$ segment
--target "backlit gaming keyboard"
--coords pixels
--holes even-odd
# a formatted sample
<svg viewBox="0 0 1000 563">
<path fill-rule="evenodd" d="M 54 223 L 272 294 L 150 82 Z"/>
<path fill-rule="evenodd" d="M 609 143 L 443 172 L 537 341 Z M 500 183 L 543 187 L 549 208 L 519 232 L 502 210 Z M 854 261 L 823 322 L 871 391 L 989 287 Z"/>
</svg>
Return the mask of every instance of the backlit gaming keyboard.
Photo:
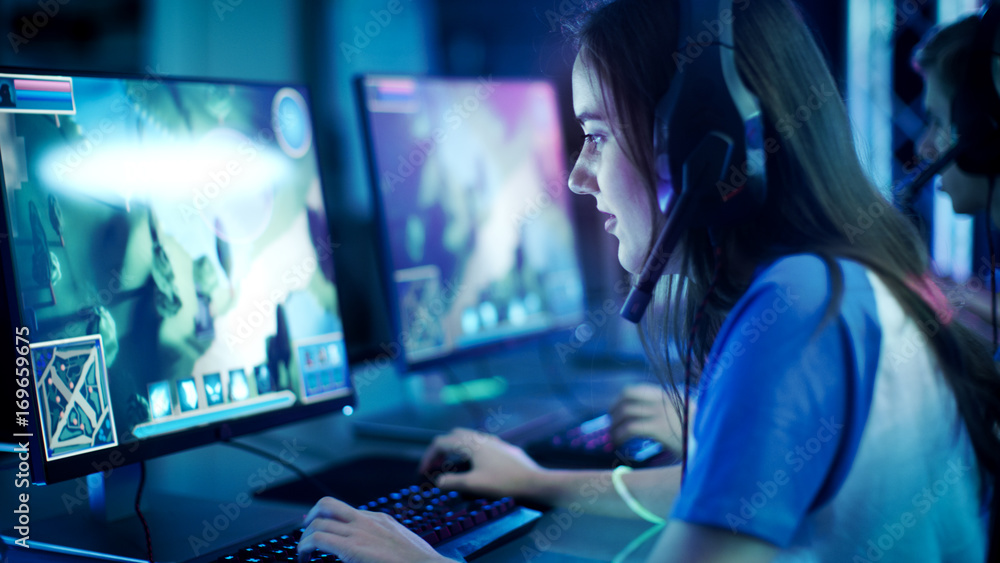
<svg viewBox="0 0 1000 563">
<path fill-rule="evenodd" d="M 527 445 L 524 450 L 534 459 L 542 465 L 557 467 L 586 468 L 610 468 L 622 464 L 634 467 L 643 467 L 653 465 L 665 465 L 674 462 L 674 456 L 659 443 L 649 438 L 635 437 L 616 447 L 613 442 L 610 431 L 611 418 L 608 413 L 573 426 L 550 437 Z"/>
<path fill-rule="evenodd" d="M 498 500 L 474 497 L 455 492 L 444 492 L 437 488 L 412 486 L 357 507 L 362 510 L 385 512 L 422 538 L 445 557 L 462 558 L 483 553 L 527 532 L 540 516 L 540 512 L 517 505 L 513 499 L 506 497 Z M 218 559 L 218 563 L 298 563 L 296 548 L 303 529 L 298 529 L 261 541 Z M 310 559 L 314 562 L 336 562 L 341 558 L 316 551 Z"/>
</svg>

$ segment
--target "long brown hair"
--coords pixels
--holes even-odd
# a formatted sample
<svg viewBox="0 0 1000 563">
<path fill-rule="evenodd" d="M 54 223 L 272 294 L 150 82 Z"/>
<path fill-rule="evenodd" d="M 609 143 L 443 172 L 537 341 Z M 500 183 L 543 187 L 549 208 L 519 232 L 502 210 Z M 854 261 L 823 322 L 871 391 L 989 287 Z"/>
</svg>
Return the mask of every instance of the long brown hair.
<svg viewBox="0 0 1000 563">
<path fill-rule="evenodd" d="M 923 277 L 930 261 L 914 225 L 893 207 L 871 182 L 857 156 L 845 107 L 821 53 L 795 6 L 788 0 L 757 0 L 733 3 L 733 28 L 737 69 L 749 89 L 761 100 L 767 138 L 777 141 L 778 149 L 766 161 L 769 195 L 764 211 L 752 222 L 720 231 L 714 240 L 726 256 L 754 266 L 793 252 L 820 255 L 829 269 L 832 295 L 825 317 L 836 317 L 843 295 L 843 276 L 837 258 L 859 262 L 878 275 L 908 314 L 921 327 L 940 327 L 925 332 L 953 392 L 983 471 L 981 479 L 1000 470 L 1000 378 L 987 343 L 959 323 L 935 324 L 937 313 L 906 281 Z M 619 117 L 614 133 L 643 175 L 652 199 L 654 182 L 652 146 L 653 108 L 668 88 L 675 71 L 674 54 L 678 45 L 677 0 L 618 0 L 593 6 L 578 20 L 566 25 L 586 61 L 595 69 L 611 111 Z M 673 386 L 673 403 L 683 418 L 668 353 L 672 347 L 684 356 L 692 352 L 694 381 L 711 359 L 707 356 L 725 317 L 749 286 L 746 273 L 722 267 L 713 292 L 707 292 L 716 272 L 716 261 L 707 231 L 692 228 L 682 240 L 681 276 L 663 278 L 642 330 L 646 353 Z M 700 323 L 693 322 L 699 304 L 703 311 Z"/>
</svg>

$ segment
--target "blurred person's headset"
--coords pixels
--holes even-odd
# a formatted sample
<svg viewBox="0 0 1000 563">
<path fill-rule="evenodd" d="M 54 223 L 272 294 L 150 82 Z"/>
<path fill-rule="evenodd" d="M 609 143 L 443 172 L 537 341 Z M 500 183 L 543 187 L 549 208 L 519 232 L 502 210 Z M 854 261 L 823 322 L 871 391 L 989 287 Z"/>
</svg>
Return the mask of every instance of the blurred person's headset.
<svg viewBox="0 0 1000 563">
<path fill-rule="evenodd" d="M 980 13 L 980 19 L 971 47 L 964 78 L 951 102 L 951 121 L 958 137 L 956 145 L 951 149 L 956 166 L 969 174 L 984 175 L 990 178 L 988 201 L 992 201 L 996 178 L 1000 172 L 1000 80 L 1000 4 L 994 1 L 986 4 Z M 992 504 L 989 525 L 987 562 L 1000 562 L 1000 474 L 993 476 Z M 996 300 L 991 300 L 994 354 L 996 358 L 997 326 Z M 991 280 L 992 292 L 996 293 L 996 271 L 991 269 Z M 991 257 L 993 254 L 992 231 L 989 235 Z M 921 186 L 917 185 L 910 192 L 915 193 Z"/>
<path fill-rule="evenodd" d="M 763 118 L 759 101 L 745 86 L 738 74 L 735 61 L 732 23 L 735 16 L 731 0 L 682 0 L 679 4 L 680 25 L 676 52 L 664 55 L 672 58 L 677 67 L 669 89 L 656 106 L 654 128 L 654 155 L 657 201 L 665 219 L 662 229 L 621 311 L 623 317 L 633 322 L 640 321 L 652 297 L 654 289 L 679 240 L 689 228 L 708 228 L 710 232 L 718 228 L 744 221 L 756 215 L 763 206 L 767 194 L 765 168 Z"/>
<path fill-rule="evenodd" d="M 969 56 L 965 76 L 952 101 L 951 108 L 951 120 L 955 127 L 958 137 L 958 145 L 962 148 L 955 157 L 956 166 L 970 174 L 992 176 L 1000 175 L 1000 93 L 997 86 L 1000 82 L 1000 63 L 1000 48 L 997 44 L 998 34 L 1000 30 L 1000 4 L 993 2 L 983 7 Z"/>
<path fill-rule="evenodd" d="M 997 86 L 1000 81 L 1000 46 L 997 42 L 1000 34 L 1000 3 L 994 1 L 986 4 L 980 12 L 980 19 L 970 49 L 965 74 L 951 102 L 951 122 L 957 137 L 956 143 L 916 175 L 903 181 L 903 186 L 897 193 L 900 207 L 906 210 L 919 194 L 920 190 L 938 173 L 953 161 L 964 172 L 975 175 L 1000 176 L 1000 93 Z"/>
</svg>

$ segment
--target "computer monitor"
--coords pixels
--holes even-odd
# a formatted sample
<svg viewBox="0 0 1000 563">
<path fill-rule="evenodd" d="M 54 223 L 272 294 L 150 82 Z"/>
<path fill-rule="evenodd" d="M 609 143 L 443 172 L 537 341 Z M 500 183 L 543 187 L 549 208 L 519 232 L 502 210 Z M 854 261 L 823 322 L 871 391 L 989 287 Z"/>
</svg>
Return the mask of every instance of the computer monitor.
<svg viewBox="0 0 1000 563">
<path fill-rule="evenodd" d="M 415 368 L 495 346 L 576 326 L 584 318 L 583 284 L 569 209 L 566 165 L 555 88 L 545 80 L 483 78 L 450 78 L 368 75 L 357 80 L 364 113 L 372 184 L 381 228 L 384 270 L 395 327 L 395 341 L 387 349 L 400 350 L 404 368 Z"/>
<path fill-rule="evenodd" d="M 21 433 L 31 435 L 31 481 L 49 484 L 97 472 L 111 459 L 128 464 L 337 410 L 353 404 L 333 263 L 328 214 L 319 169 L 307 90 L 295 85 L 180 80 L 157 75 L 107 76 L 0 69 L 0 158 L 2 162 L 2 250 L 3 280 L 19 380 L 31 395 L 16 419 L 28 421 Z"/>
</svg>

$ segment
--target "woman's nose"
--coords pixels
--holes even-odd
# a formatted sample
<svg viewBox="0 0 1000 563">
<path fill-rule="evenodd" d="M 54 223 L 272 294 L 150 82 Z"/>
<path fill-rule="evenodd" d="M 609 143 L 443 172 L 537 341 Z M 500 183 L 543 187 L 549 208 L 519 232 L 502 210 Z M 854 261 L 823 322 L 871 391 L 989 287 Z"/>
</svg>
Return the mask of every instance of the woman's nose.
<svg viewBox="0 0 1000 563">
<path fill-rule="evenodd" d="M 582 195 L 591 194 L 597 192 L 596 180 L 585 161 L 585 157 L 581 155 L 575 162 L 569 177 L 568 185 L 570 190 L 577 194 Z"/>
</svg>

